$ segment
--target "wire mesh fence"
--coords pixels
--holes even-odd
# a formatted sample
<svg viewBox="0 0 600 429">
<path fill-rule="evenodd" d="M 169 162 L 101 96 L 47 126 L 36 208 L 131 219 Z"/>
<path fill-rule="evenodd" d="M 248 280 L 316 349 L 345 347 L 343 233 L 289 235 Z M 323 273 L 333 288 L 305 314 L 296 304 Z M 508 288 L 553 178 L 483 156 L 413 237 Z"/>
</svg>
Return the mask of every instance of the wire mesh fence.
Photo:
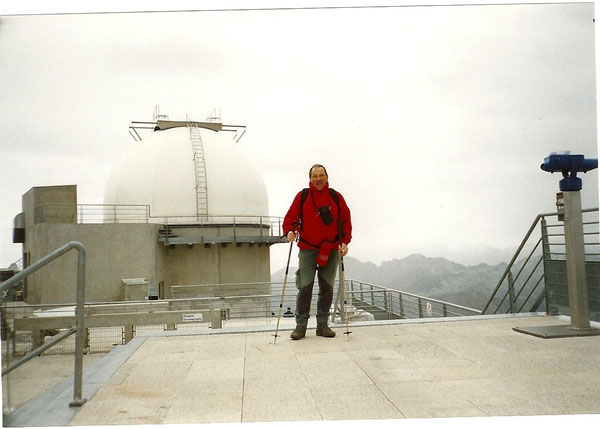
<svg viewBox="0 0 600 429">
<path fill-rule="evenodd" d="M 157 323 L 139 324 L 128 323 L 127 318 L 136 313 L 181 312 L 195 315 L 202 311 L 219 311 L 221 328 L 246 327 L 274 327 L 278 319 L 282 327 L 295 325 L 296 289 L 294 283 L 289 281 L 283 294 L 283 283 L 260 282 L 254 283 L 195 285 L 172 286 L 171 291 L 173 298 L 167 300 L 132 302 L 90 303 L 84 307 L 85 316 L 110 315 L 113 326 L 91 327 L 86 328 L 86 353 L 108 352 L 116 346 L 127 343 L 126 329 L 129 324 L 133 337 L 145 333 L 179 330 L 192 330 L 214 328 L 211 321 L 194 319 L 183 323 Z M 440 317 L 476 314 L 477 310 L 470 309 L 354 280 L 346 280 L 347 300 L 345 306 L 339 295 L 339 284 L 334 285 L 334 304 L 332 308 L 336 321 L 342 321 L 343 314 L 348 313 L 349 321 L 366 320 L 389 320 L 405 318 Z M 4 307 L 3 312 L 7 322 L 3 335 L 3 350 L 11 355 L 20 356 L 32 350 L 41 343 L 66 330 L 64 326 L 58 326 L 55 321 L 63 318 L 74 317 L 75 306 L 71 304 L 51 305 L 29 305 L 18 303 L 11 307 Z M 44 354 L 70 354 L 75 352 L 75 337 L 71 336 L 46 350 Z M 15 319 L 36 319 L 43 322 L 39 331 L 15 329 Z M 313 315 L 317 306 L 318 289 L 315 285 L 311 306 Z"/>
</svg>

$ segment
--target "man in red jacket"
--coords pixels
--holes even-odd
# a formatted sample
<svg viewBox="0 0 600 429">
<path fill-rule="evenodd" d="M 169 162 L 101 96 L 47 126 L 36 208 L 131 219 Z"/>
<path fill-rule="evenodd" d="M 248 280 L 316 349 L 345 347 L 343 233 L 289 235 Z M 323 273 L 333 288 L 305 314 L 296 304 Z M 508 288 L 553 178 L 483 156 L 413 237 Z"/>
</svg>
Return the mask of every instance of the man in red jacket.
<svg viewBox="0 0 600 429">
<path fill-rule="evenodd" d="M 290 336 L 294 340 L 299 340 L 305 336 L 308 322 L 315 276 L 317 271 L 319 289 L 317 307 L 317 323 L 316 336 L 335 337 L 335 332 L 328 327 L 328 319 L 333 298 L 333 286 L 339 261 L 339 252 L 344 256 L 348 253 L 348 245 L 351 240 L 351 227 L 350 211 L 342 195 L 329 187 L 327 171 L 324 166 L 317 164 L 309 169 L 310 187 L 298 193 L 284 219 L 283 228 L 289 242 L 293 242 L 299 232 L 299 268 L 296 274 L 296 285 L 298 292 L 296 303 L 296 327 Z M 293 227 L 299 225 L 298 231 Z"/>
</svg>

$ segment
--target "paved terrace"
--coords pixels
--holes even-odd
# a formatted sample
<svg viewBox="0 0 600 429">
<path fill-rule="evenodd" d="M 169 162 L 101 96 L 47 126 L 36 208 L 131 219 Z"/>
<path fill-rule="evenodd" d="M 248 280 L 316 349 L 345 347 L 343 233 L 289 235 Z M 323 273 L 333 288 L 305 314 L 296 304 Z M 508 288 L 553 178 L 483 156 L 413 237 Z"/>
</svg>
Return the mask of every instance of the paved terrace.
<svg viewBox="0 0 600 429">
<path fill-rule="evenodd" d="M 424 321 L 373 322 L 351 326 L 351 336 L 344 335 L 345 327 L 334 327 L 338 335 L 333 339 L 317 338 L 313 328 L 302 341 L 290 341 L 288 324 L 274 345 L 272 331 L 257 332 L 256 328 L 227 333 L 179 331 L 140 336 L 87 365 L 84 374 L 84 395 L 89 401 L 80 409 L 67 407 L 72 395 L 72 377 L 28 402 L 4 420 L 4 426 L 126 425 L 134 424 L 219 423 L 384 419 L 595 414 L 591 419 L 598 422 L 600 413 L 600 337 L 542 339 L 512 331 L 514 327 L 568 324 L 566 319 L 533 314 L 513 316 L 486 316 L 463 319 L 439 319 Z M 67 365 L 72 368 L 71 356 Z"/>
</svg>

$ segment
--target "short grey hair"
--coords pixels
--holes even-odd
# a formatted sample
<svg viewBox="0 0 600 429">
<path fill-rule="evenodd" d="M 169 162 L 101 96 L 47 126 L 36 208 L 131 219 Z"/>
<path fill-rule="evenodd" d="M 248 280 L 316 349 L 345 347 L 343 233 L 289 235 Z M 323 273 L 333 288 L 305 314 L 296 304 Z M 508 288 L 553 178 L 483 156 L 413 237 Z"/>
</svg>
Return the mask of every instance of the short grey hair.
<svg viewBox="0 0 600 429">
<path fill-rule="evenodd" d="M 328 176 L 327 170 L 326 169 L 323 165 L 319 164 L 314 164 L 309 170 L 309 178 L 311 177 L 312 171 L 314 168 L 319 167 L 324 169 L 326 176 Z"/>
</svg>

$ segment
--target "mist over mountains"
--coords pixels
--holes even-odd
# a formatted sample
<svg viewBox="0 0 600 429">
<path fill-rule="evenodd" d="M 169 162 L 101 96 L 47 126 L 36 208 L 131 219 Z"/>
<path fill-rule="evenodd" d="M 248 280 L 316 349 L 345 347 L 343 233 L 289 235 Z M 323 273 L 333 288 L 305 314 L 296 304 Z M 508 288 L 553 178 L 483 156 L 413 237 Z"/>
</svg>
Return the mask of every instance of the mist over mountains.
<svg viewBox="0 0 600 429">
<path fill-rule="evenodd" d="M 476 309 L 482 309 L 507 266 L 506 262 L 495 265 L 481 264 L 473 266 L 462 265 L 443 258 L 431 258 L 416 253 L 405 258 L 387 261 L 378 266 L 370 262 L 362 262 L 352 257 L 344 257 L 345 278 L 357 280 L 402 291 L 469 307 Z M 271 278 L 273 282 L 280 282 L 284 280 L 285 268 L 272 274 Z M 289 267 L 288 284 L 293 284 L 297 267 Z"/>
</svg>

